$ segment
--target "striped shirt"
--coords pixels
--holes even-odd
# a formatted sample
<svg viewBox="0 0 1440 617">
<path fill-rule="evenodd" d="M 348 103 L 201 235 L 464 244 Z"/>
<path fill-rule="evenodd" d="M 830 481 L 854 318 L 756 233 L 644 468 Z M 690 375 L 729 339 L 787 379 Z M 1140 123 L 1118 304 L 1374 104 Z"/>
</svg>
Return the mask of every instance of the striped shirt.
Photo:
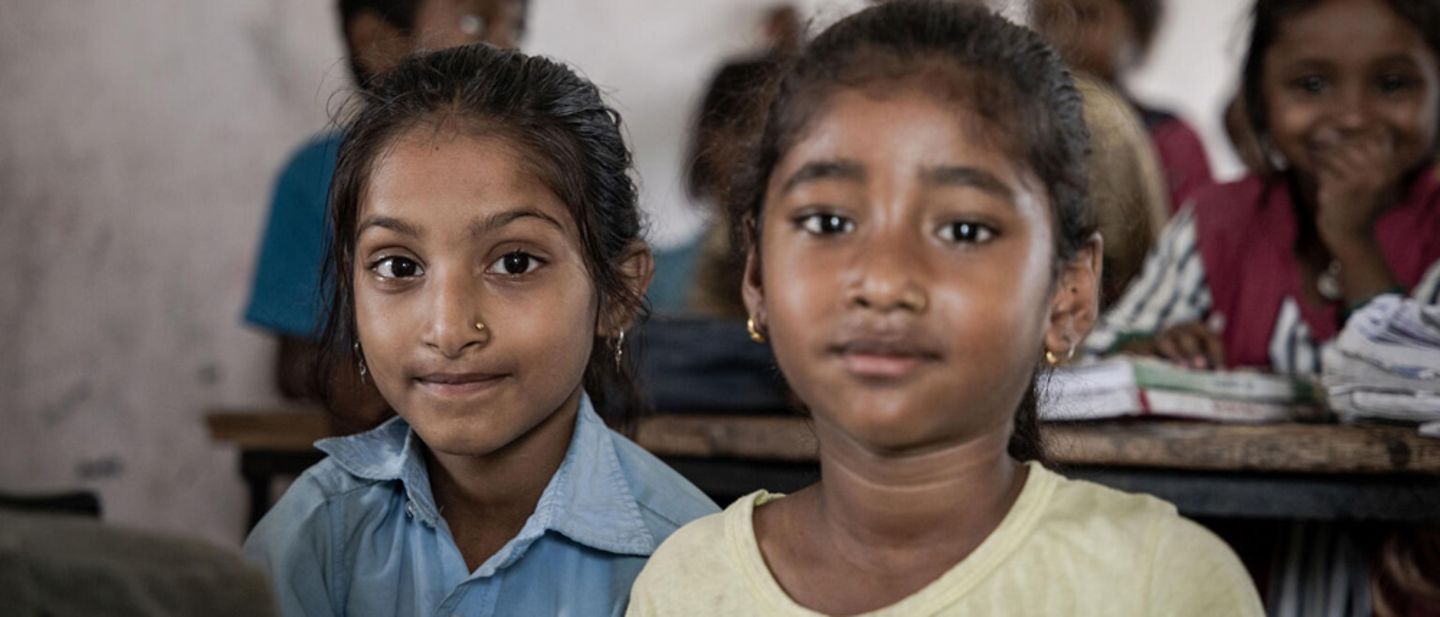
<svg viewBox="0 0 1440 617">
<path fill-rule="evenodd" d="M 1152 335 L 1166 328 L 1189 322 L 1205 322 L 1210 318 L 1213 302 L 1205 271 L 1205 264 L 1198 250 L 1194 209 L 1188 206 L 1181 210 L 1165 229 L 1139 275 L 1101 319 L 1083 346 L 1086 352 L 1097 355 L 1109 352 L 1125 335 Z M 1288 295 L 1283 302 L 1268 344 L 1270 367 L 1274 372 L 1289 374 L 1318 374 L 1320 370 L 1320 347 L 1328 341 L 1316 341 L 1300 314 L 1299 299 Z M 1440 260 L 1428 267 L 1424 275 L 1411 292 L 1413 298 L 1431 304 L 1440 303 Z M 1218 329 L 1224 324 L 1210 324 Z"/>
</svg>

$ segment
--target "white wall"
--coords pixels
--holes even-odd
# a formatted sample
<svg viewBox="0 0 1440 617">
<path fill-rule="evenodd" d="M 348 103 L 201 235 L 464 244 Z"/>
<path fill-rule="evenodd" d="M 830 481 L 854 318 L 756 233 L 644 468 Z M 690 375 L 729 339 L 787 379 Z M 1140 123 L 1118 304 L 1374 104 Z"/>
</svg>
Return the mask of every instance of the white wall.
<svg viewBox="0 0 1440 617">
<path fill-rule="evenodd" d="M 205 410 L 220 405 L 256 405 L 277 400 L 269 385 L 270 341 L 239 322 L 273 173 L 296 143 L 325 125 L 327 105 L 346 78 L 329 0 L 239 0 L 232 2 L 140 0 L 118 3 L 37 0 L 10 6 L 0 24 L 0 258 L 7 268 L 0 280 L 0 491 L 85 487 L 100 491 L 108 520 L 235 543 L 240 536 L 246 506 L 232 450 L 209 443 L 202 423 Z M 755 22 L 772 0 L 534 0 L 529 50 L 572 62 L 609 91 L 628 124 L 656 243 L 667 246 L 685 238 L 699 225 L 680 188 L 679 171 L 690 110 L 718 61 L 756 44 Z M 1233 14 L 1248 0 L 1176 1 L 1150 66 L 1135 78 L 1134 89 L 1147 99 L 1171 104 L 1204 130 L 1218 163 L 1225 164 L 1217 110 L 1226 80 Z M 810 0 L 827 23 L 861 0 Z"/>
<path fill-rule="evenodd" d="M 1224 107 L 1237 87 L 1240 69 L 1248 39 L 1249 12 L 1254 0 L 1169 0 L 1158 37 L 1146 64 L 1138 69 L 1126 83 L 1137 98 L 1173 111 L 1187 120 L 1200 132 L 1217 178 L 1223 180 L 1236 179 L 1244 170 L 1224 134 L 1223 119 Z"/>
</svg>

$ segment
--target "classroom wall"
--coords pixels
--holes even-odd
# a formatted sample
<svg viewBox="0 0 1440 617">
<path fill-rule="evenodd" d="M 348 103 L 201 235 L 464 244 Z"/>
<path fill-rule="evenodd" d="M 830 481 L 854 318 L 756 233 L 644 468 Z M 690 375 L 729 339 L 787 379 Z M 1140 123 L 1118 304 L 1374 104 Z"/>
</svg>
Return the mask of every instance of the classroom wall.
<svg viewBox="0 0 1440 617">
<path fill-rule="evenodd" d="M 133 0 L 125 3 L 29 2 L 9 6 L 0 25 L 0 259 L 7 266 L 0 295 L 0 491 L 32 491 L 85 487 L 100 492 L 108 521 L 189 534 L 233 545 L 240 539 L 246 504 L 233 449 L 209 443 L 202 420 L 209 408 L 274 404 L 270 381 L 271 341 L 240 323 L 273 172 L 303 137 L 322 128 L 346 77 L 329 0 L 252 0 L 196 3 L 177 0 Z M 718 61 L 757 44 L 756 21 L 769 0 L 535 0 L 529 49 L 573 62 L 608 91 L 627 120 L 655 242 L 667 246 L 692 235 L 700 222 L 680 191 L 679 171 L 689 113 Z M 1175 3 L 1152 64 L 1134 80 L 1137 93 L 1174 106 L 1201 127 L 1221 163 L 1217 114 L 1225 60 L 1208 59 L 1230 44 L 1229 17 L 1245 0 Z M 812 0 L 824 24 L 862 2 Z"/>
</svg>

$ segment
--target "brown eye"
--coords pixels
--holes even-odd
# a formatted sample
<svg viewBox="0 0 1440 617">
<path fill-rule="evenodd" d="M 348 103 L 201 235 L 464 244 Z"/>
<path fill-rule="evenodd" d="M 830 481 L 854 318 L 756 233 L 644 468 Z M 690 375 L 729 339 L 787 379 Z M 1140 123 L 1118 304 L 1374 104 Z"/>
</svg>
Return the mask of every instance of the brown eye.
<svg viewBox="0 0 1440 617">
<path fill-rule="evenodd" d="M 840 215 L 824 213 L 808 214 L 797 218 L 795 222 L 799 227 L 812 234 L 824 236 L 847 233 L 854 230 L 855 225 L 853 221 Z"/>
<path fill-rule="evenodd" d="M 540 258 L 522 251 L 515 251 L 504 255 L 491 264 L 488 272 L 513 276 L 519 276 L 532 272 L 542 264 Z"/>
<path fill-rule="evenodd" d="M 987 225 L 973 222 L 958 221 L 941 226 L 937 232 L 941 239 L 951 243 L 964 244 L 981 244 L 991 241 L 995 236 L 995 230 Z"/>
<path fill-rule="evenodd" d="M 418 262 L 408 258 L 399 256 L 381 258 L 369 267 L 381 278 L 390 279 L 409 278 L 422 275 L 424 271 Z"/>
</svg>

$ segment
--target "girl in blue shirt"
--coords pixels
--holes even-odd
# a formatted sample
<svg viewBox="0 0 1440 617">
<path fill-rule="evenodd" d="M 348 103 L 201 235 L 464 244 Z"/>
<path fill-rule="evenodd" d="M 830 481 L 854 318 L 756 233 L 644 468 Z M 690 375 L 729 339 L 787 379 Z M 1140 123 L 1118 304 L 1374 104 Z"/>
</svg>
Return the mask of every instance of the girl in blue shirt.
<svg viewBox="0 0 1440 617">
<path fill-rule="evenodd" d="M 362 94 L 348 121 L 331 190 L 333 310 L 327 329 L 327 361 L 349 363 L 380 392 L 397 415 L 369 432 L 316 443 L 329 457 L 303 474 L 252 532 L 244 550 L 270 572 L 286 615 L 613 615 L 621 612 L 634 577 L 658 543 L 683 523 L 715 510 L 714 504 L 661 462 L 607 428 L 594 410 L 627 384 L 622 340 L 639 313 L 654 264 L 641 235 L 630 158 L 619 131 L 619 115 L 602 101 L 595 87 L 560 64 L 478 44 L 411 58 Z"/>
</svg>

